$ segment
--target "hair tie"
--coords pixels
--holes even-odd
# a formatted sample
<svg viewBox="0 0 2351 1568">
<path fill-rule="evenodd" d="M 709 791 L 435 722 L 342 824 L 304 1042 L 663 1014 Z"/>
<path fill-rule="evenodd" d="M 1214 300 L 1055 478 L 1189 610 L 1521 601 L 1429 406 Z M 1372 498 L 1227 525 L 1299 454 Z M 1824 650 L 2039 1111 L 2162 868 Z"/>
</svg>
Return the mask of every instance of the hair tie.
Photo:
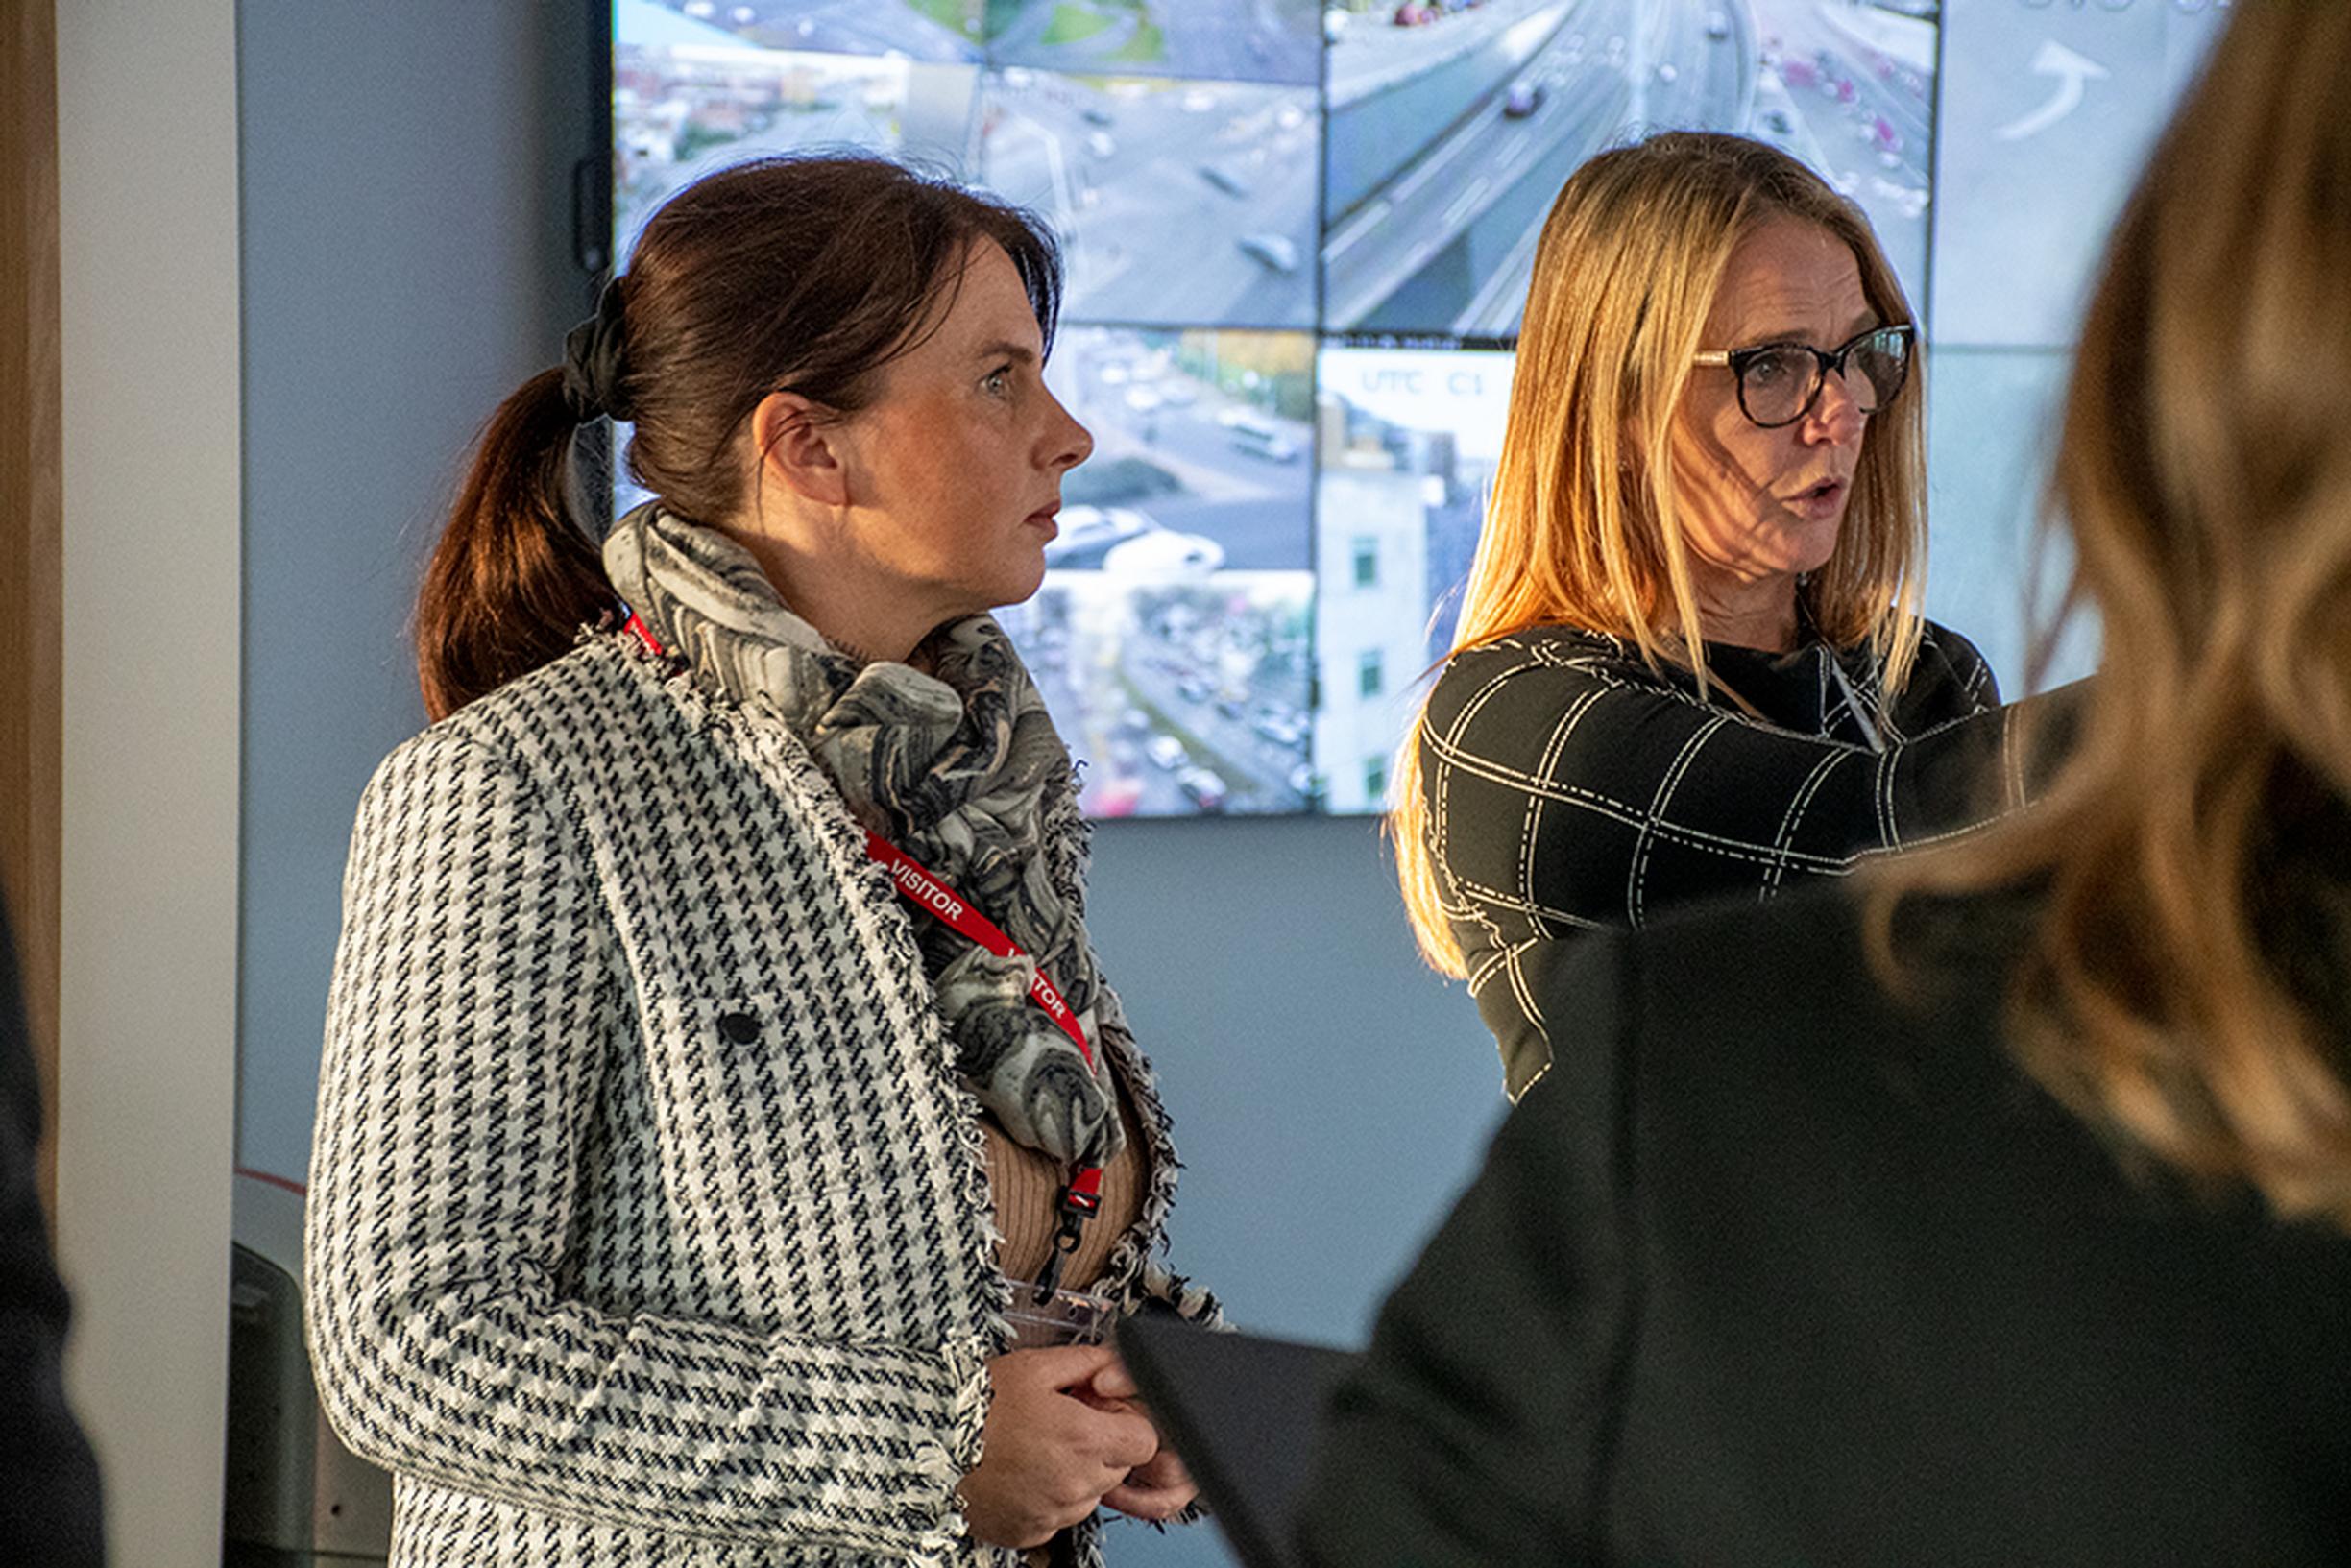
<svg viewBox="0 0 2351 1568">
<path fill-rule="evenodd" d="M 626 373 L 620 277 L 615 277 L 601 289 L 594 314 L 566 334 L 563 390 L 568 406 L 579 422 L 584 423 L 602 416 L 622 422 L 632 417 L 621 389 Z"/>
</svg>

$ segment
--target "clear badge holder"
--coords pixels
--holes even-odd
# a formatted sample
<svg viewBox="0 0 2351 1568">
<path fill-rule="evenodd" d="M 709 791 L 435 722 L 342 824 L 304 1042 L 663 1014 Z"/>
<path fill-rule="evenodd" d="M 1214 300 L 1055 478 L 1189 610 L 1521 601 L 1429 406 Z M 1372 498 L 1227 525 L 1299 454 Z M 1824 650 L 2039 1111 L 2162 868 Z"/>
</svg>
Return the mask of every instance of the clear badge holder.
<svg viewBox="0 0 2351 1568">
<path fill-rule="evenodd" d="M 1011 1348 L 1020 1350 L 1102 1343 L 1114 1316 L 1113 1303 L 1104 1297 L 1065 1290 L 1043 1291 L 1034 1281 L 1013 1281 L 1006 1315 L 1014 1333 Z"/>
</svg>

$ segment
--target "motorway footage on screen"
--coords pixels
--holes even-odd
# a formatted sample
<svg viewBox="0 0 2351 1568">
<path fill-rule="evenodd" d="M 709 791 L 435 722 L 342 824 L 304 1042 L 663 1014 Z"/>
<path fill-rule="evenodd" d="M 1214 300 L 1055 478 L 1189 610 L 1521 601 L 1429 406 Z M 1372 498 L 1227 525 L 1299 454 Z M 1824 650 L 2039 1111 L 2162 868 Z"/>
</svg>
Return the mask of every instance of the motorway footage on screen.
<svg viewBox="0 0 2351 1568">
<path fill-rule="evenodd" d="M 1072 476 L 1044 590 L 1002 616 L 1046 688 L 1097 815 L 1376 810 L 1421 677 L 1445 649 L 1493 465 L 1535 240 L 1556 190 L 1581 160 L 1649 127 L 1721 128 L 1774 141 L 1819 170 L 1867 214 L 1939 347 L 2058 355 L 2102 227 L 2172 92 L 2199 57 L 2218 0 L 1975 0 L 1946 18 L 1927 0 L 614 0 L 615 234 L 623 249 L 663 197 L 705 169 L 775 149 L 854 145 L 920 163 L 1031 207 L 1064 241 L 1069 281 L 1051 383 L 1097 438 L 1095 457 Z M 1934 516 L 1940 556 L 1997 563 L 2021 525 L 2015 508 L 1988 517 L 1980 486 Z M 2028 472 L 2030 430 L 1995 426 L 1936 435 L 1938 449 L 2000 453 L 2006 471 Z M 1971 606 L 2009 590 L 1995 569 L 1966 571 Z"/>
</svg>

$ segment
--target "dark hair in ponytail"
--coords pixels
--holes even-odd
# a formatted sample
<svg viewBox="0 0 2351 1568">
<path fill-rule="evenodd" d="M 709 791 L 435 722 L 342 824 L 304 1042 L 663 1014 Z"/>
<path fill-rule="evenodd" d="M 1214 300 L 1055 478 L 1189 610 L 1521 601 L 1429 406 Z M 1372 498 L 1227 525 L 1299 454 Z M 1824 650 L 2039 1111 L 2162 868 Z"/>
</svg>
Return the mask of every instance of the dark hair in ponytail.
<svg viewBox="0 0 2351 1568">
<path fill-rule="evenodd" d="M 564 398 L 561 370 L 537 374 L 499 406 L 479 437 L 473 465 L 426 568 L 415 618 L 420 683 L 427 712 L 436 720 L 491 689 L 561 655 L 572 645 L 580 626 L 594 621 L 615 600 L 594 547 L 565 514 L 564 470 L 576 420 Z"/>
<path fill-rule="evenodd" d="M 877 371 L 919 342 L 952 303 L 969 246 L 983 239 L 1001 246 L 1016 266 L 1050 349 L 1059 303 L 1060 261 L 1053 236 L 1031 216 L 889 161 L 866 157 L 788 156 L 720 169 L 679 191 L 646 223 L 614 299 L 619 340 L 605 402 L 633 421 L 627 469 L 673 513 L 717 526 L 740 513 L 752 473 L 736 447 L 741 426 L 769 393 L 789 390 L 840 416 L 871 402 Z M 561 655 L 617 601 L 594 546 L 567 514 L 567 470 L 580 416 L 562 369 L 537 374 L 502 403 L 481 433 L 471 469 L 426 570 L 415 621 L 420 681 L 427 711 L 435 719 Z"/>
</svg>

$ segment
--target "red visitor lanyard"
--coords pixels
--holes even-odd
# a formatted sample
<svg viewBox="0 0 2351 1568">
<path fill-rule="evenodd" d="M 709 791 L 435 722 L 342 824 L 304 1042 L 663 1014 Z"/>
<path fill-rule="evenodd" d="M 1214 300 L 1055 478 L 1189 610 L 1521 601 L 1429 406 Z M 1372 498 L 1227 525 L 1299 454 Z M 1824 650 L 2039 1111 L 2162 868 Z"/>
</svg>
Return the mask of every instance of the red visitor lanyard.
<svg viewBox="0 0 2351 1568">
<path fill-rule="evenodd" d="M 887 872 L 894 887 L 909 902 L 932 914 L 990 953 L 1000 957 L 1023 956 L 1023 951 L 995 923 L 947 887 L 904 851 L 869 829 L 866 835 L 866 853 Z M 1077 1226 L 1100 1208 L 1101 1167 L 1081 1164 L 1075 1168 L 1059 1200 L 1065 1218 L 1041 1281 L 1049 1291 L 1058 1272 L 1061 1256 L 1077 1244 Z M 1040 965 L 1033 968 L 1030 996 L 1076 1044 L 1090 1072 L 1095 1070 L 1095 1052 L 1079 1023 Z M 623 627 L 657 657 L 666 657 L 666 649 L 632 609 Z"/>
<path fill-rule="evenodd" d="M 1020 957 L 1024 952 L 992 921 L 939 882 L 930 872 L 903 851 L 876 832 L 867 831 L 866 847 L 869 857 L 885 866 L 898 891 L 915 905 L 934 915 L 968 939 L 998 957 Z M 1070 1036 L 1092 1072 L 1095 1065 L 1093 1049 L 1075 1015 L 1040 967 L 1034 970 L 1029 995 Z"/>
<path fill-rule="evenodd" d="M 976 945 L 1000 957 L 1023 956 L 1023 951 L 992 921 L 948 888 L 904 851 L 869 829 L 866 835 L 866 854 L 885 868 L 898 891 L 913 905 L 934 915 Z M 1039 965 L 1033 968 L 1029 996 L 1058 1025 L 1079 1049 L 1090 1072 L 1095 1068 L 1094 1050 L 1076 1016 Z M 1090 1216 L 1100 1206 L 1101 1167 L 1090 1165 L 1076 1166 L 1061 1203 Z"/>
</svg>

